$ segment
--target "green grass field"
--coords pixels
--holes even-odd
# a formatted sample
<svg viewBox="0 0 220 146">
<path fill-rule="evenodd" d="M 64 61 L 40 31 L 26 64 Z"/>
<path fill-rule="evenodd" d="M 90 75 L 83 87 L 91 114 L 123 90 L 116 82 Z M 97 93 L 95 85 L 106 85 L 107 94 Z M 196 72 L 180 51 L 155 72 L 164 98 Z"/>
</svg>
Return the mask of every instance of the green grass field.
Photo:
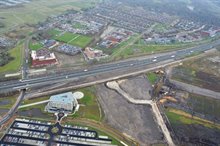
<svg viewBox="0 0 220 146">
<path fill-rule="evenodd" d="M 0 73 L 7 72 L 14 72 L 18 71 L 21 65 L 22 61 L 22 52 L 23 44 L 19 44 L 18 46 L 10 50 L 9 52 L 12 57 L 14 57 L 14 60 L 13 60 L 7 64 L 1 67 L 0 68 Z"/>
<path fill-rule="evenodd" d="M 156 80 L 157 82 L 158 77 L 155 73 L 151 72 L 149 72 L 148 74 L 147 72 L 147 77 L 151 84 L 155 84 Z"/>
<path fill-rule="evenodd" d="M 79 35 L 81 36 L 78 37 L 74 40 L 69 43 L 69 44 L 81 47 L 81 48 L 85 48 L 92 40 L 92 38 L 88 36 Z"/>
<path fill-rule="evenodd" d="M 78 34 L 68 33 L 70 32 L 65 32 L 64 34 L 55 38 L 58 42 L 59 41 L 67 43 L 76 38 L 80 36 Z"/>
<path fill-rule="evenodd" d="M 54 39 L 63 32 L 61 31 L 56 29 L 52 29 L 47 32 L 47 33 L 52 36 L 53 40 Z"/>
<path fill-rule="evenodd" d="M 166 108 L 166 114 L 171 124 L 177 125 L 180 124 L 196 124 L 204 126 L 210 128 L 216 128 L 220 130 L 220 125 L 215 124 L 209 121 L 196 117 L 193 117 L 192 119 L 191 115 L 183 111 L 177 110 L 172 108 L 168 108 L 167 110 Z"/>
<path fill-rule="evenodd" d="M 97 121 L 101 121 L 102 118 L 100 114 L 99 107 L 97 101 L 96 95 L 95 94 L 96 92 L 94 87 L 89 87 L 87 88 L 81 89 L 80 91 L 84 93 L 84 99 L 83 97 L 80 101 L 79 99 L 79 104 L 81 104 L 84 106 L 80 106 L 79 111 L 74 115 L 73 116 L 73 117 L 77 117 L 82 118 L 91 119 Z"/>
<path fill-rule="evenodd" d="M 42 22 L 45 21 L 47 17 L 55 15 L 59 15 L 67 10 L 73 9 L 78 11 L 79 10 L 95 6 L 97 2 L 100 2 L 100 0 L 61 0 L 63 1 L 57 0 L 53 0 L 49 1 L 43 0 L 36 0 L 22 6 L 16 7 L 8 9 L 0 9 L 0 17 L 4 18 L 5 19 L 0 19 L 0 22 L 4 24 L 5 26 L 4 28 L 0 28 L 0 33 L 4 33 L 19 26 L 26 24 L 37 24 L 38 22 Z"/>
<path fill-rule="evenodd" d="M 83 35 L 75 34 L 67 32 L 64 33 L 64 34 L 55 38 L 58 42 L 59 41 L 70 44 L 71 45 L 77 46 L 83 48 L 84 48 L 92 41 L 92 37 L 87 36 Z"/>
<path fill-rule="evenodd" d="M 31 50 L 37 50 L 42 48 L 43 46 L 43 44 L 41 43 L 34 43 L 30 42 L 29 47 Z"/>
</svg>

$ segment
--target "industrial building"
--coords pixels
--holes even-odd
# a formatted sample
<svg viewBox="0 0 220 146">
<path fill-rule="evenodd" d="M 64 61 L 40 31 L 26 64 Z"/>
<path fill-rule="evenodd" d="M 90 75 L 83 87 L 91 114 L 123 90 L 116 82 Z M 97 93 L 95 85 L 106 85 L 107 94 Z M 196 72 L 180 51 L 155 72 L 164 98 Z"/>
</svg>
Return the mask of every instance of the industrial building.
<svg viewBox="0 0 220 146">
<path fill-rule="evenodd" d="M 39 67 L 44 66 L 57 64 L 58 63 L 56 58 L 55 54 L 50 52 L 49 50 L 45 49 L 41 49 L 36 51 L 33 50 L 31 54 L 32 62 L 32 67 Z"/>
<path fill-rule="evenodd" d="M 51 113 L 63 112 L 66 113 L 72 113 L 73 111 L 74 109 L 74 111 L 78 110 L 79 106 L 77 100 L 73 94 L 72 92 L 68 92 L 66 93 L 60 94 L 52 96 L 51 96 L 49 101 L 46 107 L 45 106 L 45 110 Z"/>
</svg>

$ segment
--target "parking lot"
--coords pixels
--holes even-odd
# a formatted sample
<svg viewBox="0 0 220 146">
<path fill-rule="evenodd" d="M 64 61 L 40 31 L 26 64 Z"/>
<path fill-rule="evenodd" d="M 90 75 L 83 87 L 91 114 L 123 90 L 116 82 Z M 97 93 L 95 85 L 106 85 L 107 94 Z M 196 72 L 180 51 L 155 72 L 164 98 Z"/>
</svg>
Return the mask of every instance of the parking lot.
<svg viewBox="0 0 220 146">
<path fill-rule="evenodd" d="M 89 130 L 89 128 L 87 127 L 75 126 L 67 125 L 61 126 L 59 123 L 53 124 L 49 122 L 43 122 L 34 120 L 20 119 L 16 119 L 12 124 L 5 135 L 1 139 L 0 143 L 2 146 L 9 145 L 34 145 L 39 146 L 39 145 L 43 146 L 58 145 L 66 145 L 93 146 L 97 145 L 110 146 L 114 146 L 111 144 L 112 140 L 105 136 L 99 136 L 97 132 L 93 130 Z"/>
</svg>

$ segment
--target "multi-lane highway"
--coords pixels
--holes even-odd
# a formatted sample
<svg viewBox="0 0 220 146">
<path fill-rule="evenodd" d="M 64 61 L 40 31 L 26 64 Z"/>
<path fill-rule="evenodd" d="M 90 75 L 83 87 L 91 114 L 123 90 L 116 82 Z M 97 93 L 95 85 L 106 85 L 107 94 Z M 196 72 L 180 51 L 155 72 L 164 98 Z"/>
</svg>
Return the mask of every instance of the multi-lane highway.
<svg viewBox="0 0 220 146">
<path fill-rule="evenodd" d="M 61 82 L 65 82 L 84 77 L 99 75 L 105 73 L 112 73 L 115 71 L 121 70 L 125 71 L 129 69 L 134 69 L 146 66 L 147 65 L 152 65 L 160 62 L 167 61 L 173 61 L 182 59 L 194 53 L 204 52 L 209 50 L 219 45 L 220 45 L 220 40 L 207 44 L 206 44 L 198 46 L 193 48 L 182 50 L 176 51 L 172 53 L 167 54 L 160 56 L 155 55 L 151 58 L 146 58 L 130 60 L 122 62 L 118 62 L 96 66 L 91 67 L 87 69 L 74 71 L 63 74 L 59 74 L 47 76 L 46 77 L 36 78 L 24 80 L 19 80 L 1 83 L 0 84 L 0 92 L 6 90 L 12 90 L 10 91 L 21 89 L 37 87 L 53 84 Z"/>
</svg>

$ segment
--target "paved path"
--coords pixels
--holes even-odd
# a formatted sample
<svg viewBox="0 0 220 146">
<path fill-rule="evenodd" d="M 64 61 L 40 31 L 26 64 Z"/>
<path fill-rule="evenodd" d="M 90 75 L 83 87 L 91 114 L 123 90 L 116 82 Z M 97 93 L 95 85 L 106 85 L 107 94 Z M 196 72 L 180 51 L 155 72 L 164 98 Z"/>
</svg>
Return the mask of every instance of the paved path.
<svg viewBox="0 0 220 146">
<path fill-rule="evenodd" d="M 36 105 L 47 103 L 49 102 L 49 100 L 45 100 L 43 101 L 42 101 L 34 103 L 23 105 L 18 107 L 18 109 L 24 108 Z"/>
<path fill-rule="evenodd" d="M 196 86 L 185 83 L 178 81 L 170 79 L 169 82 L 174 85 L 179 89 L 181 89 L 189 92 L 192 93 L 205 96 L 207 97 L 211 97 L 215 99 L 219 99 L 220 101 L 220 92 L 216 92 L 211 90 L 206 89 Z"/>
<path fill-rule="evenodd" d="M 156 102 L 154 102 L 151 100 L 135 100 L 134 98 L 130 97 L 130 95 L 121 89 L 117 82 L 115 81 L 111 81 L 113 82 L 107 82 L 107 87 L 109 87 L 111 89 L 115 90 L 124 97 L 130 102 L 134 104 L 142 104 L 151 105 L 152 107 L 153 112 L 156 118 L 158 125 L 160 126 L 163 133 L 166 138 L 167 142 L 169 146 L 175 146 L 175 145 L 170 134 L 169 130 L 168 130 L 166 125 L 163 119 L 157 106 Z"/>
<path fill-rule="evenodd" d="M 116 81 L 111 81 L 113 82 L 107 82 L 107 86 L 111 89 L 115 90 L 124 97 L 130 102 L 134 104 L 150 104 L 151 105 L 152 104 L 152 100 L 137 100 L 135 99 L 130 97 L 130 95 L 128 95 L 125 91 L 121 89 Z"/>
</svg>

